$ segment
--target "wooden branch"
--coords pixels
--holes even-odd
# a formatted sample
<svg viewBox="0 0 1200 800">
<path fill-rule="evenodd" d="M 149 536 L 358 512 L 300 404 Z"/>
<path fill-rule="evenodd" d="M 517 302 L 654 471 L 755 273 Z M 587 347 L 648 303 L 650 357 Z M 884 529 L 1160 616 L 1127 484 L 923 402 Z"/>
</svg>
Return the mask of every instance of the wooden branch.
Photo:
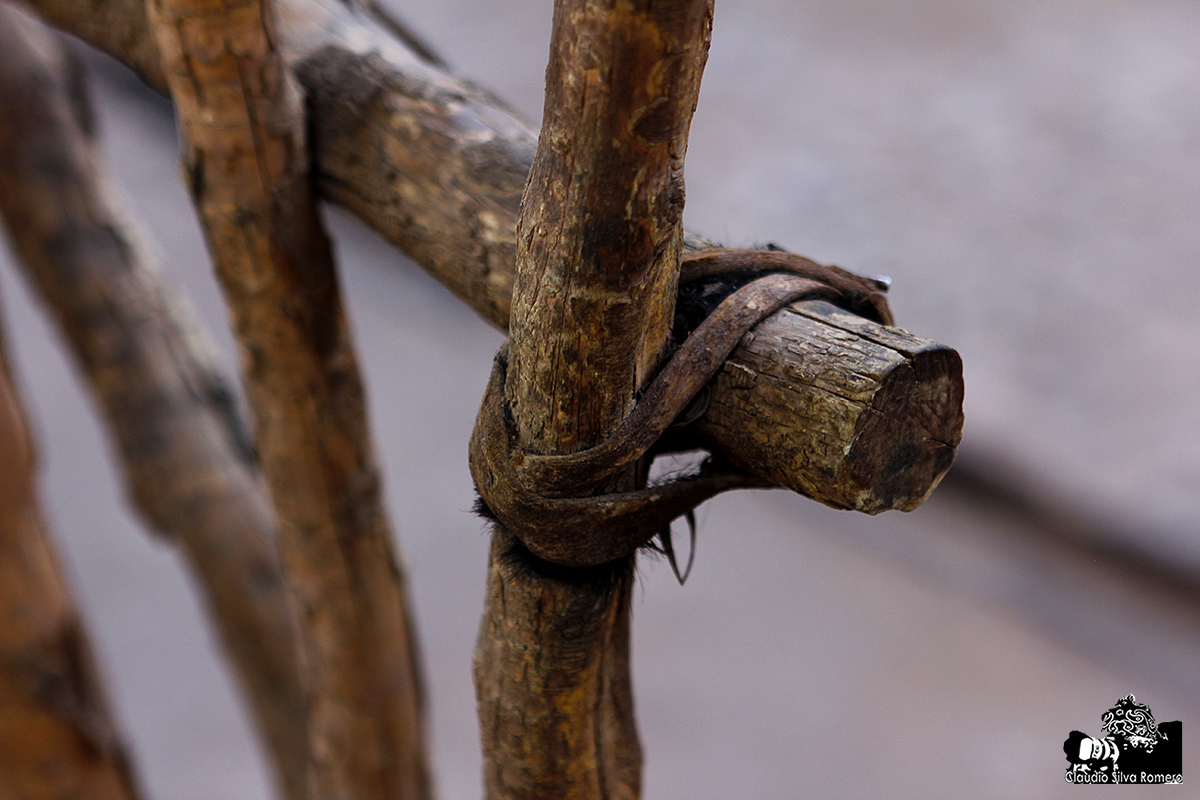
<svg viewBox="0 0 1200 800">
<path fill-rule="evenodd" d="M 36 499 L 33 447 L 8 366 L 0 335 L 0 797 L 39 800 L 74 797 L 92 800 L 135 800 L 139 796 L 107 706 L 87 638 L 64 581 Z M 6 18 L 11 10 L 0 6 L 0 97 L 6 95 L 12 73 L 7 67 L 11 47 L 20 47 Z M 0 129 L 6 120 L 0 114 Z"/>
<path fill-rule="evenodd" d="M 261 463 L 280 523 L 285 573 L 301 619 L 308 668 L 310 788 L 317 798 L 416 800 L 430 796 L 422 726 L 422 698 L 402 573 L 393 549 L 367 429 L 363 391 L 341 301 L 331 249 L 314 202 L 300 92 L 275 51 L 272 9 L 259 1 L 160 0 L 147 6 L 185 144 L 185 169 L 243 351 L 243 377 L 256 420 Z"/>
<path fill-rule="evenodd" d="M 730 356 L 708 389 L 711 405 L 697 427 L 702 440 L 747 470 L 833 507 L 875 513 L 891 509 L 912 510 L 927 498 L 952 464 L 963 426 L 962 360 L 954 350 L 893 327 L 881 326 L 817 300 L 795 303 L 760 323 Z"/>
<path fill-rule="evenodd" d="M 518 230 L 517 283 L 510 326 L 510 361 L 507 391 L 523 446 L 541 452 L 573 452 L 593 445 L 622 420 L 633 406 L 634 394 L 657 363 L 672 323 L 681 241 L 681 219 L 684 200 L 683 157 L 709 40 L 711 7 L 693 0 L 673 0 L 644 11 L 629 3 L 600 0 L 560 0 L 556 3 L 543 126 L 522 204 Z"/>
<path fill-rule="evenodd" d="M 84 630 L 68 593 L 38 508 L 33 483 L 33 459 L 27 432 L 7 370 L 0 363 L 0 710 L 0 797 L 47 800 L 63 797 L 84 797 L 96 800 L 130 800 L 139 797 L 104 697 Z"/>
<path fill-rule="evenodd" d="M 644 6 L 604 0 L 558 0 L 555 9 L 542 134 L 521 209 L 517 279 L 506 393 L 523 448 L 544 453 L 572 452 L 594 445 L 621 422 L 633 406 L 636 389 L 656 365 L 669 330 L 678 274 L 683 198 L 683 155 L 709 41 L 712 8 L 710 0 L 685 0 Z M 587 571 L 549 570 L 516 542 L 513 532 L 497 526 L 490 559 L 487 605 L 476 658 L 476 683 L 484 745 L 488 797 L 633 798 L 639 794 L 641 761 L 629 675 L 629 621 L 633 557 Z M 608 490 L 633 489 L 640 481 L 635 467 L 614 479 Z"/>
<path fill-rule="evenodd" d="M 299 667 L 299 644 L 275 546 L 277 528 L 228 388 L 207 359 L 211 347 L 182 304 L 171 295 L 149 263 L 125 213 L 111 205 L 114 192 L 102 170 L 89 96 L 79 67 L 49 30 L 11 7 L 0 4 L 0 210 L 30 280 L 51 311 L 102 412 L 124 468 L 127 492 L 147 523 L 183 549 L 252 706 L 286 798 L 304 798 L 307 775 L 306 704 Z"/>
<path fill-rule="evenodd" d="M 280 0 L 282 48 L 289 66 L 307 91 L 320 193 L 347 208 L 421 264 L 492 323 L 505 329 L 510 315 L 519 200 L 535 151 L 535 134 L 505 103 L 427 63 L 387 32 L 333 0 Z M 888 426 L 838 427 L 839 436 L 856 429 L 855 439 L 828 439 L 830 431 L 809 437 L 791 409 L 811 405 L 810 386 L 779 384 L 780 404 L 753 409 L 749 393 L 729 390 L 738 382 L 720 382 L 701 424 L 714 451 L 737 463 L 749 463 L 736 420 L 753 415 L 762 429 L 796 438 L 798 447 L 823 453 L 819 459 L 835 474 L 856 475 L 852 486 L 840 492 L 816 494 L 823 503 L 875 513 L 890 508 L 911 509 L 930 493 L 952 459 L 957 432 L 913 450 L 885 440 L 867 442 L 862 437 L 897 433 L 908 443 L 925 441 L 921 420 L 945 419 L 950 430 L 962 411 L 952 403 L 962 386 L 947 393 L 936 387 L 956 382 L 956 356 L 946 355 L 941 376 L 920 369 L 924 405 L 881 406 L 889 393 L 875 391 L 874 410 L 894 420 Z M 141 4 L 135 0 L 26 0 L 54 22 L 131 64 L 157 86 L 162 86 L 161 68 L 145 47 Z M 799 492 L 826 479 L 824 472 L 805 472 L 808 460 L 778 460 L 771 449 L 759 450 L 753 469 Z M 739 363 L 752 370 L 786 349 L 787 337 L 809 338 L 814 332 L 794 331 L 769 339 L 761 334 L 745 344 Z M 852 450 L 879 454 L 905 449 L 918 458 L 846 458 Z M 833 321 L 814 333 L 823 345 L 844 335 Z M 829 386 L 837 393 L 871 396 L 860 386 Z M 945 349 L 925 340 L 922 349 Z M 911 487 L 901 494 L 886 487 Z M 778 319 L 797 320 L 781 311 Z"/>
</svg>

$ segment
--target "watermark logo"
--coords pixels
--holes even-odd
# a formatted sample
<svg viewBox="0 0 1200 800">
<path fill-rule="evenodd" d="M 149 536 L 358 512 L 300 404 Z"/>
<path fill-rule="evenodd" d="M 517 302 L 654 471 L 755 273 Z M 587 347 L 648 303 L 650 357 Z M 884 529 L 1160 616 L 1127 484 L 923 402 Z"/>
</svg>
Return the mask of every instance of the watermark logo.
<svg viewBox="0 0 1200 800">
<path fill-rule="evenodd" d="M 1157 723 L 1149 707 L 1137 701 L 1133 695 L 1127 695 L 1101 715 L 1103 733 L 1099 739 L 1079 731 L 1072 731 L 1063 746 L 1068 764 L 1064 777 L 1068 783 L 1085 784 L 1182 784 L 1182 725 L 1180 721 Z"/>
</svg>

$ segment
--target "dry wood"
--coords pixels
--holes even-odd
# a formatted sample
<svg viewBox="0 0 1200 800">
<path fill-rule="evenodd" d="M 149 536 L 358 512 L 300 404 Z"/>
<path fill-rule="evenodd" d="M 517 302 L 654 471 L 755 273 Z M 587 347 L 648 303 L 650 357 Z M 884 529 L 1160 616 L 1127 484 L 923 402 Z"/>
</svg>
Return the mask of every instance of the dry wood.
<svg viewBox="0 0 1200 800">
<path fill-rule="evenodd" d="M 19 800 L 55 800 L 66 797 L 84 800 L 135 800 L 138 795 L 99 682 L 83 627 L 68 593 L 42 519 L 36 496 L 33 448 L 0 340 L 0 798 Z M 11 29 L 1 21 L 7 10 L 0 7 L 0 94 L 9 75 L 4 68 L 6 46 L 11 46 Z"/>
<path fill-rule="evenodd" d="M 558 0 L 555 9 L 543 128 L 522 206 L 506 394 L 522 447 L 540 453 L 574 452 L 597 443 L 630 412 L 638 388 L 657 364 L 671 321 L 682 233 L 683 157 L 708 45 L 712 7 L 706 0 L 645 4 L 599 0 Z M 586 572 L 548 569 L 513 540 L 513 532 L 498 526 L 492 545 L 486 610 L 475 663 L 488 797 L 630 798 L 639 793 L 641 754 L 635 726 L 629 672 L 629 605 L 633 560 L 630 556 Z M 637 468 L 629 468 L 601 488 L 618 491 L 638 486 Z"/>
<path fill-rule="evenodd" d="M 102 411 L 124 467 L 127 491 L 148 524 L 184 549 L 253 708 L 286 797 L 304 798 L 307 766 L 305 708 L 294 619 L 285 594 L 276 547 L 277 528 L 228 388 L 208 361 L 209 344 L 184 307 L 169 292 L 149 263 L 127 216 L 112 205 L 113 190 L 101 168 L 89 97 L 78 67 L 51 32 L 9 6 L 0 6 L 0 209 L 29 278 L 51 310 Z"/>
<path fill-rule="evenodd" d="M 746 279 L 741 251 L 700 251 L 708 256 L 685 260 L 681 273 L 681 306 L 676 313 L 676 329 L 691 327 L 690 320 L 702 318 L 682 341 L 673 342 L 669 357 L 639 394 L 635 407 L 599 443 L 571 453 L 535 453 L 521 446 L 504 393 L 508 370 L 508 346 L 498 353 L 469 445 L 469 465 L 480 499 L 492 518 L 520 534 L 521 542 L 538 557 L 563 566 L 594 567 L 631 554 L 668 528 L 671 522 L 718 493 L 736 488 L 765 488 L 773 484 L 717 459 L 706 459 L 698 474 L 646 488 L 604 490 L 613 478 L 653 459 L 655 454 L 695 450 L 702 447 L 687 421 L 703 403 L 702 393 L 738 345 L 760 321 L 789 304 L 808 299 L 829 299 L 854 313 L 869 314 L 884 323 L 892 316 L 876 284 L 835 269 L 798 261 L 792 274 L 774 272 L 758 276 L 721 298 L 729 285 Z M 674 567 L 670 537 L 661 542 Z M 673 341 L 682 336 L 682 330 L 673 330 Z M 720 269 L 728 263 L 733 272 Z"/>
<path fill-rule="evenodd" d="M 537 152 L 523 198 L 518 227 L 517 281 L 510 324 L 510 364 L 507 391 L 523 446 L 535 451 L 571 453 L 594 444 L 630 412 L 635 394 L 657 363 L 672 321 L 678 274 L 684 194 L 682 167 L 687 135 L 707 48 L 710 8 L 688 0 L 678 0 L 647 9 L 627 2 L 556 2 L 544 116 Z"/>
<path fill-rule="evenodd" d="M 504 102 L 424 61 L 391 34 L 334 0 L 280 0 L 282 44 L 286 60 L 308 93 L 320 193 L 349 209 L 421 264 L 496 326 L 507 327 L 510 312 L 518 202 L 535 150 L 535 134 Z M 27 0 L 53 21 L 131 64 L 157 86 L 163 86 L 160 66 L 144 45 L 146 35 L 141 4 L 134 0 L 80 3 L 57 0 Z M 713 450 L 735 462 L 748 463 L 735 419 L 753 414 L 768 433 L 775 429 L 803 439 L 805 429 L 790 409 L 808 405 L 805 386 L 778 385 L 781 403 L 764 408 L 750 407 L 751 396 L 725 381 L 715 387 L 712 403 L 702 422 Z M 936 486 L 944 460 L 940 455 L 912 463 L 896 458 L 860 459 L 854 469 L 858 487 L 912 487 L 890 506 L 887 489 L 878 498 L 855 489 L 833 505 L 876 510 L 911 507 Z M 879 410 L 896 420 L 892 426 L 865 426 L 853 441 L 810 437 L 803 447 L 823 449 L 826 459 L 844 459 L 852 448 L 873 452 L 894 452 L 893 442 L 864 442 L 861 437 L 899 432 L 910 441 L 922 436 L 920 421 L 906 428 L 906 417 L 955 419 L 962 409 L 937 404 L 939 391 L 922 391 L 931 404 Z M 771 448 L 759 448 L 753 469 L 784 478 L 782 484 L 795 489 L 824 479 L 820 474 L 788 473 L 805 460 L 777 461 Z M 785 348 L 783 340 L 760 335 L 745 344 L 751 353 L 740 362 L 751 370 Z M 815 333 L 820 341 L 841 336 L 835 323 Z M 927 376 L 935 383 L 955 380 L 952 370 L 943 377 Z M 901 473 L 865 474 L 872 467 Z M 851 468 L 843 463 L 833 471 L 845 475 Z"/>
<path fill-rule="evenodd" d="M 497 325 L 508 324 L 517 197 L 532 156 L 530 131 L 498 101 L 441 73 L 340 7 L 317 0 L 284 0 L 286 57 L 312 94 L 322 192 L 350 207 L 423 263 Z M 925 464 L 939 463 L 957 440 L 952 411 L 961 387 L 956 354 L 928 343 L 889 341 L 900 333 L 859 326 L 856 345 L 842 343 L 843 330 L 856 324 L 831 318 L 828 310 L 812 307 L 804 315 L 816 324 L 798 335 L 791 327 L 749 337 L 713 389 L 710 410 L 702 421 L 714 449 L 830 504 L 869 510 L 909 506 L 927 494 L 941 472 L 910 469 L 913 442 L 941 452 Z M 508 602 L 538 605 L 564 620 L 578 619 L 582 602 L 601 603 L 609 615 L 590 630 L 557 630 L 544 658 L 547 663 L 571 664 L 601 692 L 597 724 L 599 748 L 609 759 L 596 768 L 617 786 L 636 786 L 629 743 L 617 741 L 633 716 L 627 682 L 627 598 L 621 573 L 587 575 L 592 588 L 580 593 L 579 576 L 563 581 L 560 595 L 535 588 L 523 599 L 521 586 L 513 581 L 489 588 Z M 138 5 L 126 6 L 121 0 L 92 7 L 69 3 L 56 7 L 59 21 L 126 57 L 162 81 Z M 870 364 L 863 371 L 835 363 L 812 372 L 812 360 L 799 361 L 788 339 L 821 349 L 834 340 L 852 360 L 881 340 L 886 353 L 861 356 Z M 810 436 L 805 420 L 791 419 L 793 407 L 817 409 L 827 396 L 848 395 L 838 423 Z M 656 348 L 632 347 L 634 371 L 644 374 Z M 755 409 L 751 391 L 763 377 L 772 405 Z M 512 540 L 498 535 L 493 544 L 497 561 L 512 558 Z M 596 664 L 579 655 L 609 648 L 608 661 Z M 773 447 L 774 436 L 788 436 L 786 448 Z M 818 457 L 802 457 L 816 443 L 823 448 Z M 830 480 L 844 487 L 822 492 L 822 483 Z M 537 761 L 538 748 L 523 755 Z M 542 576 L 547 585 L 562 577 Z M 789 454 L 776 464 L 775 452 Z M 516 577 L 527 565 L 505 574 Z"/>
<path fill-rule="evenodd" d="M 499 99 L 450 75 L 418 55 L 389 30 L 337 0 L 278 0 L 279 43 L 285 60 L 304 88 L 309 106 L 319 189 L 323 196 L 348 208 L 434 274 L 493 324 L 507 328 L 512 292 L 517 211 L 535 149 L 536 132 Z M 130 65 L 162 92 L 168 87 L 140 0 L 22 0 L 48 20 Z"/>
<path fill-rule="evenodd" d="M 697 427 L 701 438 L 728 453 L 739 466 L 833 507 L 876 513 L 891 509 L 913 510 L 929 496 L 953 461 L 963 426 L 962 361 L 955 350 L 892 327 L 880 326 L 820 301 L 799 302 L 763 321 L 728 358 L 709 389 L 711 407 Z M 785 423 L 774 408 L 787 407 L 791 420 Z"/>
<path fill-rule="evenodd" d="M 309 690 L 310 787 L 315 797 L 404 800 L 429 796 L 422 727 L 422 700 L 402 572 L 393 550 L 367 430 L 363 391 L 342 305 L 331 250 L 315 206 L 300 93 L 274 47 L 273 11 L 261 2 L 166 0 L 150 4 L 150 16 L 185 144 L 185 168 L 243 352 L 243 376 L 256 421 L 260 458 L 279 520 L 286 575 L 302 622 Z"/>
</svg>

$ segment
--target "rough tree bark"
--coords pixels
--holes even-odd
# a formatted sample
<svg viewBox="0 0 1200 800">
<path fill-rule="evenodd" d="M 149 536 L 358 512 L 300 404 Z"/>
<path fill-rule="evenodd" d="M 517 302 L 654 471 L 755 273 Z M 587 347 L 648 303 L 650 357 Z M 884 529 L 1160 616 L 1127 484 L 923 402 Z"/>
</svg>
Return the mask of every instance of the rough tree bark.
<svg viewBox="0 0 1200 800">
<path fill-rule="evenodd" d="M 280 574 L 275 517 L 260 483 L 250 444 L 233 407 L 233 395 L 207 357 L 211 346 L 180 300 L 172 296 L 150 264 L 127 215 L 112 204 L 113 190 L 102 168 L 90 100 L 80 69 L 50 30 L 10 6 L 0 6 L 0 211 L 27 275 L 50 310 L 100 407 L 124 468 L 126 488 L 136 508 L 151 527 L 183 548 L 254 712 L 286 798 L 305 798 L 307 776 L 306 707 L 298 659 L 299 638 Z"/>
<path fill-rule="evenodd" d="M 348 208 L 431 272 L 493 324 L 506 328 L 510 316 L 519 199 L 535 150 L 535 133 L 499 99 L 427 62 L 384 29 L 335 0 L 280 0 L 281 44 L 287 64 L 307 91 L 319 188 L 323 196 Z M 850 479 L 842 489 L 811 494 L 829 505 L 875 513 L 889 508 L 912 509 L 929 495 L 953 459 L 961 430 L 961 362 L 952 350 L 914 337 L 886 356 L 893 366 L 888 372 L 842 370 L 808 379 L 806 368 L 783 368 L 777 357 L 786 352 L 795 367 L 794 342 L 822 343 L 849 355 L 888 339 L 877 327 L 853 333 L 860 343 L 845 347 L 845 328 L 809 308 L 803 315 L 777 312 L 771 336 L 760 333 L 744 342 L 711 392 L 713 402 L 698 424 L 713 451 L 799 492 L 827 483 L 831 475 Z M 157 55 L 143 44 L 148 35 L 141 3 L 134 0 L 91 1 L 25 0 L 54 22 L 130 64 L 156 86 L 164 86 Z M 787 449 L 757 447 L 753 464 L 747 454 L 746 418 L 754 418 L 756 429 L 788 439 Z M 816 409 L 827 403 L 838 425 L 816 430 L 792 412 L 794 408 Z M 901 403 L 887 385 L 911 379 L 919 401 Z M 770 386 L 779 403 L 753 405 L 760 397 L 743 389 L 757 382 Z M 821 453 L 816 459 L 787 456 L 805 451 Z M 695 248 L 704 242 L 698 237 L 688 237 Z M 804 319 L 800 330 L 789 325 Z M 830 400 L 831 394 L 853 399 Z"/>
<path fill-rule="evenodd" d="M 154 6 L 168 69 L 163 70 L 140 3 L 121 0 L 89 5 L 37 0 L 44 12 L 137 65 L 159 86 L 170 84 L 190 143 L 190 179 L 241 328 L 266 334 L 245 339 L 248 381 L 264 438 L 264 455 L 306 618 L 317 630 L 305 649 L 314 692 L 312 736 L 293 723 L 303 710 L 296 658 L 284 655 L 291 630 L 274 560 L 260 548 L 271 522 L 214 376 L 198 358 L 176 312 L 137 268 L 107 284 L 68 268 L 60 291 L 49 268 L 28 257 L 112 416 L 139 504 L 160 528 L 179 532 L 209 586 L 292 797 L 312 788 L 321 796 L 423 796 L 427 790 L 412 642 L 365 435 L 358 378 L 340 309 L 331 257 L 312 206 L 293 87 L 272 45 L 270 11 L 255 3 L 227 5 L 177 0 Z M 533 156 L 532 133 L 500 101 L 438 70 L 432 60 L 330 0 L 283 0 L 284 60 L 310 91 L 322 190 L 375 225 L 497 325 L 509 325 L 515 254 L 541 270 L 536 279 L 518 277 L 509 397 L 527 448 L 566 453 L 592 444 L 624 416 L 670 325 L 683 181 L 677 181 L 690 116 L 662 94 L 680 74 L 700 73 L 703 58 L 671 41 L 636 2 L 581 2 L 564 27 L 615 32 L 631 59 L 577 73 L 595 39 L 546 76 L 587 111 L 605 106 L 603 85 L 626 83 L 615 132 L 580 150 L 562 138 L 530 178 L 543 205 L 523 213 L 520 244 L 516 236 L 517 202 Z M 700 433 L 715 452 L 829 505 L 872 511 L 919 505 L 949 465 L 961 426 L 961 366 L 954 351 L 813 303 L 798 303 L 748 336 L 712 386 Z M 629 561 L 586 572 L 559 570 L 527 559 L 509 530 L 494 536 L 488 613 L 481 636 L 479 677 L 493 795 L 635 796 L 640 762 L 628 679 Z M 43 187 L 66 219 L 42 219 L 48 230 L 67 230 L 67 253 L 116 254 L 116 271 L 134 249 L 92 186 Z M 619 203 L 587 181 L 559 184 L 583 154 L 597 159 L 577 172 L 639 187 Z M 637 65 L 657 46 L 666 57 L 641 85 Z M 705 4 L 672 3 L 665 12 L 675 25 Z M 33 240 L 29 248 L 59 259 L 64 241 Z M 243 619 L 221 605 L 258 595 Z M 544 130 L 544 144 L 580 119 L 558 120 Z M 573 205 L 594 215 L 581 230 L 564 210 Z M 156 426 L 154 437 L 136 431 L 139 412 Z M 119 396 L 119 384 L 132 376 L 134 403 Z M 522 670 L 538 676 L 532 689 L 511 678 Z M 75 192 L 84 199 L 82 218 L 71 217 Z M 618 332 L 610 349 L 594 332 Z M 316 573 L 338 566 L 326 584 Z M 148 440 L 179 440 L 178 450 Z M 294 458 L 315 468 L 301 475 Z M 293 360 L 270 361 L 286 349 Z"/>
<path fill-rule="evenodd" d="M 555 9 L 542 134 L 522 205 L 507 395 L 524 448 L 545 453 L 574 452 L 595 444 L 631 411 L 636 390 L 656 365 L 671 322 L 682 234 L 683 158 L 709 40 L 712 6 L 708 0 L 648 4 L 600 0 L 558 0 Z M 486 787 L 489 798 L 633 798 L 639 794 L 641 754 L 634 721 L 629 671 L 629 620 L 633 556 L 588 571 L 553 568 L 531 556 L 519 543 L 519 532 L 497 527 L 492 543 L 486 608 L 476 658 L 476 681 L 485 756 Z M 611 490 L 632 489 L 640 477 L 634 469 L 614 480 Z"/>
<path fill-rule="evenodd" d="M 452 78 L 340 4 L 323 0 L 283 0 L 285 58 L 310 92 L 322 191 L 355 211 L 413 255 L 496 324 L 507 325 L 515 245 L 516 200 L 533 154 L 532 133 L 501 101 Z M 929 493 L 951 459 L 961 424 L 961 375 L 956 353 L 929 342 L 843 318 L 817 305 L 798 304 L 793 312 L 779 312 L 783 325 L 764 325 L 738 349 L 711 390 L 711 404 L 700 424 L 709 445 L 734 461 L 832 505 L 869 511 L 913 507 Z M 140 3 L 117 0 L 96 5 L 37 0 L 45 13 L 142 69 L 162 86 L 165 82 Z M 217 385 L 194 363 L 180 369 L 190 390 Z M 252 548 L 239 563 L 253 565 L 257 557 Z M 149 503 L 158 492 L 142 489 L 142 502 Z M 187 336 L 169 346 L 187 350 Z M 148 487 L 154 479 L 148 469 L 141 478 Z M 810 425 L 810 419 L 829 420 L 830 425 Z M 835 351 L 833 359 L 813 356 Z"/>
<path fill-rule="evenodd" d="M 300 93 L 276 51 L 273 11 L 260 1 L 163 0 L 149 4 L 151 21 L 184 141 L 186 174 L 226 296 L 243 357 L 243 377 L 255 417 L 260 459 L 280 524 L 282 557 L 303 630 L 309 690 L 310 789 L 316 797 L 393 800 L 427 798 L 429 787 L 422 727 L 422 697 L 402 573 L 393 549 L 367 429 L 363 391 L 341 301 L 331 249 L 315 206 Z"/>
<path fill-rule="evenodd" d="M 0 339 L 0 798 L 19 800 L 55 800 L 66 797 L 88 800 L 136 800 L 138 795 L 102 692 L 83 627 L 66 588 L 37 503 L 33 449 Z M 0 88 L 5 83 L 3 50 L 13 42 L 0 25 Z"/>
</svg>

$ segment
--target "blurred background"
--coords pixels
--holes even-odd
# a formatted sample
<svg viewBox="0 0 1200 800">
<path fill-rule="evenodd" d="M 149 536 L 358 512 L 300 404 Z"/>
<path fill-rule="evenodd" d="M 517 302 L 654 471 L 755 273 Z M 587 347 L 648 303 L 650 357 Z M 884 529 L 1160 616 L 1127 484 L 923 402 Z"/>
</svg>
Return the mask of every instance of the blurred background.
<svg viewBox="0 0 1200 800">
<path fill-rule="evenodd" d="M 721 0 L 687 163 L 687 227 L 733 246 L 774 242 L 819 260 L 893 278 L 891 301 L 901 327 L 956 347 L 965 361 L 966 427 L 958 464 L 922 509 L 871 517 L 830 510 L 784 491 L 728 495 L 701 508 L 696 569 L 681 589 L 664 563 L 642 559 L 634 613 L 634 683 L 645 752 L 645 798 L 1055 798 L 1093 791 L 1187 795 L 1200 770 L 1200 308 L 1195 282 L 1200 236 L 1200 5 L 1190 0 L 1012 0 L 1003 4 L 973 0 Z M 7 337 L 40 444 L 43 498 L 148 798 L 260 800 L 272 791 L 260 755 L 188 578 L 171 547 L 150 538 L 125 505 L 102 430 L 58 342 L 1 250 L 0 286 Z M 479 798 L 481 779 L 470 665 L 484 589 L 487 536 L 472 507 L 465 447 L 500 334 L 346 213 L 329 209 L 370 396 L 372 418 L 400 548 L 408 566 L 429 684 L 436 785 L 441 798 Z M 109 158 L 172 283 L 188 293 L 220 342 L 230 375 L 237 368 L 223 310 L 180 178 L 170 108 L 114 63 L 89 55 Z M 493 89 L 538 123 L 552 4 L 549 0 L 393 0 L 393 7 L 461 73 Z M 1130 692 L 1184 729 L 1185 787 L 1081 789 L 1065 784 L 1062 742 L 1073 728 L 1100 734 L 1100 714 Z"/>
</svg>

